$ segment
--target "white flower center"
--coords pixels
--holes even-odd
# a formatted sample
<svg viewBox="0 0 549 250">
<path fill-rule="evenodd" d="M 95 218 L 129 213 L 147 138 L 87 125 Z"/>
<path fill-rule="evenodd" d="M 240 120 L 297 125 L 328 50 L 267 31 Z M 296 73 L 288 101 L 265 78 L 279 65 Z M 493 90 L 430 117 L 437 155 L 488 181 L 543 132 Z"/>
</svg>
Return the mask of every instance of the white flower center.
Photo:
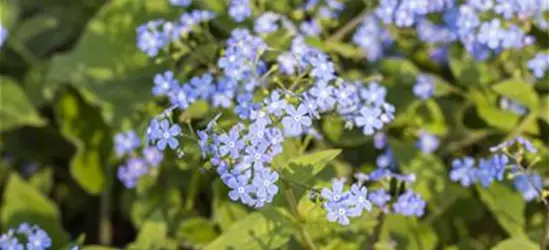
<svg viewBox="0 0 549 250">
<path fill-rule="evenodd" d="M 228 143 L 228 146 L 231 148 L 235 147 L 235 143 L 231 141 L 231 142 Z"/>
<path fill-rule="evenodd" d="M 333 197 L 334 201 L 339 201 L 340 200 L 340 196 L 338 195 L 336 195 Z"/>
<path fill-rule="evenodd" d="M 244 193 L 244 188 L 243 187 L 239 187 L 238 190 L 239 193 Z"/>
<path fill-rule="evenodd" d="M 168 132 L 164 132 L 163 137 L 167 139 L 171 136 L 170 135 Z"/>
</svg>

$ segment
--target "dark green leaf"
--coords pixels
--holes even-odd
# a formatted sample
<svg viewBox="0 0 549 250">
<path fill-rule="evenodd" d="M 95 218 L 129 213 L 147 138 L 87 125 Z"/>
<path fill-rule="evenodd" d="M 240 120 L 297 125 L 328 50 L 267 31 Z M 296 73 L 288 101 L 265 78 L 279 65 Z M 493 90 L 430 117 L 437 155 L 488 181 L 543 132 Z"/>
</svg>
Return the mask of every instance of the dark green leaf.
<svg viewBox="0 0 549 250">
<path fill-rule="evenodd" d="M 0 102 L 1 106 L 0 113 L 0 132 L 22 126 L 42 126 L 46 123 L 39 115 L 34 108 L 19 85 L 11 78 L 3 76 L 0 76 Z"/>
<path fill-rule="evenodd" d="M 504 185 L 496 182 L 491 184 L 490 188 L 483 188 L 479 186 L 477 190 L 478 190 L 481 199 L 491 212 L 503 229 L 507 231 L 508 234 L 514 237 L 524 237 L 525 235 L 524 231 L 525 221 L 524 215 L 525 209 L 525 202 L 519 193 Z"/>
<path fill-rule="evenodd" d="M 528 239 L 526 238 L 522 238 L 516 237 L 518 238 L 512 238 L 502 241 L 492 248 L 492 250 L 535 250 L 539 249 L 538 245 L 537 245 Z"/>
</svg>

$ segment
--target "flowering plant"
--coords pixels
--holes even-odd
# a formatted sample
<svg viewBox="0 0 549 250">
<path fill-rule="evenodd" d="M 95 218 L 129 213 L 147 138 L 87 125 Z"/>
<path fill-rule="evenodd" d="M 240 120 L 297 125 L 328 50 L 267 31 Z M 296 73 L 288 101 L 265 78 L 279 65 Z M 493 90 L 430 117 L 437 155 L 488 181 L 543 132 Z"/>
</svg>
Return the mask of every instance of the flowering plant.
<svg viewBox="0 0 549 250">
<path fill-rule="evenodd" d="M 96 0 L 86 8 L 79 5 L 1 3 L 13 13 L 2 19 L 0 38 L 3 99 L 0 134 L 3 178 L 2 226 L 6 231 L 0 238 L 0 249 L 165 249 L 489 249 L 546 248 L 549 244 L 549 218 L 547 179 L 549 159 L 549 49 L 549 0 L 391 0 L 369 1 L 318 0 L 293 1 L 235 0 L 115 0 L 107 2 Z M 57 26 L 54 32 L 35 23 L 70 19 L 50 9 L 85 12 L 74 27 Z M 48 40 L 40 32 L 55 36 L 68 31 L 63 40 Z M 86 218 L 85 226 L 74 222 Z"/>
</svg>

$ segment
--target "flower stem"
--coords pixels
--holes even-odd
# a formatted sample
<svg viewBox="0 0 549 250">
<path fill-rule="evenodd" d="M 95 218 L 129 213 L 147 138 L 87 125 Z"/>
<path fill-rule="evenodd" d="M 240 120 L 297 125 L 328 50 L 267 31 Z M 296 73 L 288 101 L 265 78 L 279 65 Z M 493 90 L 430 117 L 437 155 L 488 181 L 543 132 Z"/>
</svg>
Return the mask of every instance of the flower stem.
<svg viewBox="0 0 549 250">
<path fill-rule="evenodd" d="M 106 177 L 105 186 L 100 198 L 100 207 L 99 230 L 99 242 L 103 245 L 110 245 L 112 242 L 112 224 L 110 216 L 111 201 L 112 191 L 112 179 L 113 177 L 110 168 L 106 168 L 105 173 Z"/>
<path fill-rule="evenodd" d="M 285 193 L 286 198 L 288 202 L 290 205 L 292 211 L 293 211 L 298 223 L 298 227 L 300 232 L 301 237 L 303 241 L 303 245 L 304 249 L 312 250 L 316 250 L 318 249 L 314 243 L 312 239 L 306 229 L 302 224 L 302 218 L 297 207 L 297 203 L 291 186 L 288 182 L 284 181 Z"/>
<path fill-rule="evenodd" d="M 333 34 L 329 37 L 327 39 L 328 42 L 334 42 L 342 40 L 343 38 L 357 26 L 360 24 L 363 19 L 367 16 L 369 12 L 368 8 L 365 8 L 360 14 L 356 16 L 339 29 Z"/>
</svg>

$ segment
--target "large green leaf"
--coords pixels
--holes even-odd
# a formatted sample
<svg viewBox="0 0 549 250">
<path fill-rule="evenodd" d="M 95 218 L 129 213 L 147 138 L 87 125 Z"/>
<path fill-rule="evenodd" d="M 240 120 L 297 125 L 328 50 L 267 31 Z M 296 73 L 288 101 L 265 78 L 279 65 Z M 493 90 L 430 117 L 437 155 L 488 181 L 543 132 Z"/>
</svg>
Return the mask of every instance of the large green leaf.
<svg viewBox="0 0 549 250">
<path fill-rule="evenodd" d="M 86 90 L 86 96 L 95 102 L 102 104 L 107 110 L 107 120 L 118 119 L 123 115 L 127 115 L 136 105 L 144 103 L 150 100 L 153 74 L 159 71 L 158 67 L 151 66 L 152 62 L 146 55 L 138 50 L 135 43 L 136 36 L 135 31 L 136 27 L 147 21 L 166 15 L 170 11 L 177 10 L 169 6 L 165 0 L 113 0 L 103 7 L 93 19 L 89 22 L 83 35 L 74 50 L 66 54 L 57 55 L 53 60 L 47 79 L 52 82 L 63 83 L 68 82 Z"/>
<path fill-rule="evenodd" d="M 536 250 L 540 247 L 528 239 L 526 238 L 522 238 L 518 237 L 516 238 L 512 238 L 502 241 L 492 248 L 492 250 Z"/>
<path fill-rule="evenodd" d="M 254 212 L 232 225 L 232 227 L 203 249 L 208 250 L 228 250 L 232 249 L 245 250 L 254 250 L 259 249 L 264 250 L 273 249 L 277 249 L 287 243 L 290 239 L 291 232 L 289 226 L 284 219 L 279 219 L 266 216 L 263 212 Z"/>
<path fill-rule="evenodd" d="M 336 158 L 342 151 L 338 149 L 331 149 L 329 150 L 325 150 L 308 154 L 289 160 L 283 167 L 283 171 L 285 178 L 301 183 L 305 183 L 309 180 L 315 177 L 318 173 L 322 171 L 327 164 L 332 160 Z"/>
<path fill-rule="evenodd" d="M 380 237 L 381 240 L 397 242 L 396 249 L 399 250 L 415 250 L 434 249 L 437 242 L 437 236 L 431 227 L 426 224 L 419 223 L 416 218 L 405 217 L 400 215 L 388 215 L 383 222 Z"/>
<path fill-rule="evenodd" d="M 177 230 L 177 239 L 185 245 L 189 245 L 197 248 L 202 247 L 216 238 L 217 234 L 212 224 L 206 219 L 202 217 L 190 217 L 192 218 L 185 219 L 179 226 Z"/>
<path fill-rule="evenodd" d="M 157 210 L 148 218 L 144 222 L 141 226 L 136 241 L 128 246 L 129 249 L 157 249 L 160 247 L 165 245 L 167 241 L 168 230 L 168 226 L 166 222 L 162 218 L 161 211 Z"/>
<path fill-rule="evenodd" d="M 68 88 L 60 93 L 55 107 L 55 111 L 60 125 L 62 134 L 76 146 L 77 150 L 71 161 L 70 173 L 76 181 L 90 194 L 99 194 L 104 186 L 105 178 L 105 170 L 108 164 L 112 147 L 110 130 L 104 122 L 98 108 L 88 105 L 75 88 Z"/>
<path fill-rule="evenodd" d="M 6 184 L 3 199 L 3 205 L 1 213 L 1 220 L 3 228 L 12 228 L 17 227 L 20 223 L 25 222 L 31 224 L 38 225 L 45 230 L 52 239 L 53 244 L 52 249 L 59 249 L 63 246 L 68 243 L 68 235 L 63 229 L 60 222 L 60 213 L 54 202 L 45 197 L 41 192 L 25 181 L 18 174 L 11 174 Z"/>
<path fill-rule="evenodd" d="M 27 98 L 21 87 L 11 78 L 3 76 L 0 76 L 0 132 L 22 126 L 42 126 L 45 122 L 38 114 Z"/>
<path fill-rule="evenodd" d="M 493 88 L 496 92 L 513 100 L 521 104 L 526 106 L 532 112 L 536 111 L 539 107 L 539 99 L 534 89 L 534 86 L 523 80 L 517 79 L 511 79 L 500 82 L 494 85 Z"/>
<path fill-rule="evenodd" d="M 512 190 L 511 188 L 499 183 L 494 183 L 488 188 L 477 187 L 481 199 L 491 212 L 503 229 L 507 231 L 508 234 L 514 237 L 524 237 L 525 235 L 524 231 L 525 221 L 525 203 L 521 196 L 518 192 Z"/>
</svg>

